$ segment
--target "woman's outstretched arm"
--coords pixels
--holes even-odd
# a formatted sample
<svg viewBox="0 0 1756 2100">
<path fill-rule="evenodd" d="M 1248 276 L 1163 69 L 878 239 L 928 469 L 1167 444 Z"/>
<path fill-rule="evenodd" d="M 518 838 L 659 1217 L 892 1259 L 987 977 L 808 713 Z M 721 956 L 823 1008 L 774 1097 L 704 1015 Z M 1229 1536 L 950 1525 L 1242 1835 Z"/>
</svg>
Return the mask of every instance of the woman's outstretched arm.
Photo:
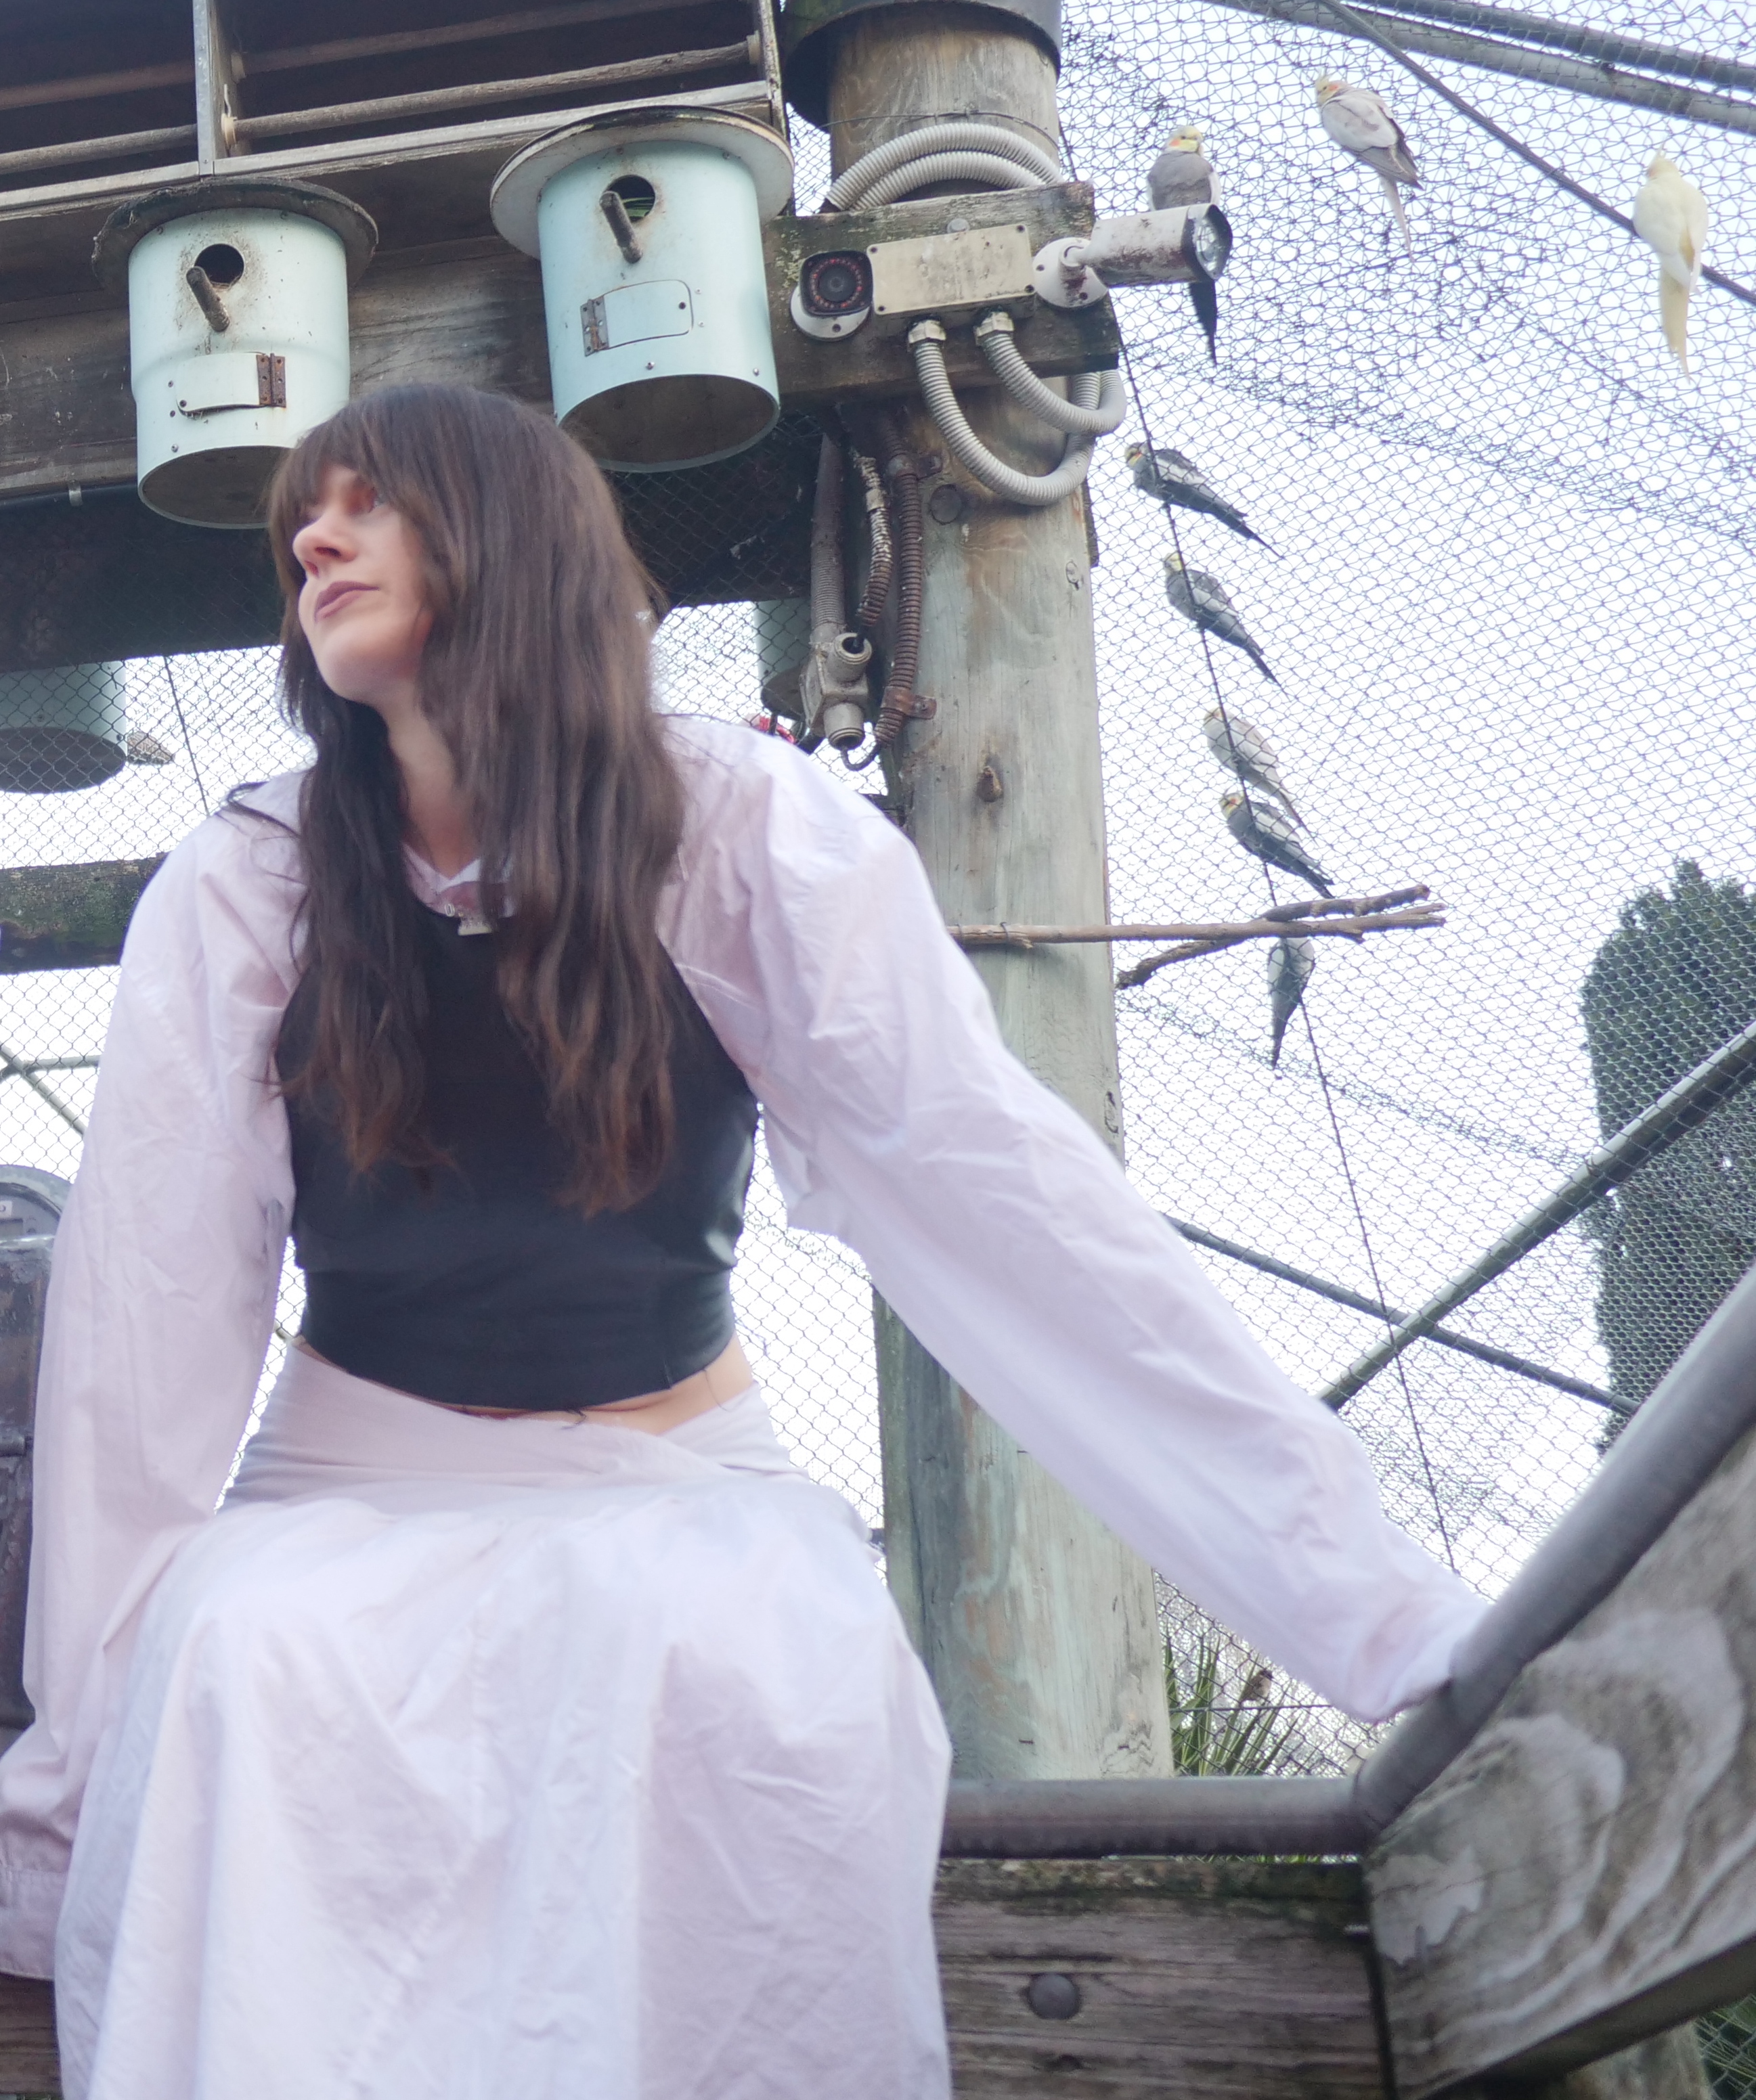
<svg viewBox="0 0 1756 2100">
<path fill-rule="evenodd" d="M 273 1317 L 290 1193 L 283 1106 L 267 1083 L 270 1051 L 293 978 L 289 930 L 296 897 L 290 838 L 267 824 L 231 814 L 212 818 L 174 852 L 144 895 L 130 929 L 77 1186 L 57 1236 L 37 1405 L 32 1556 L 24 1677 L 37 1719 L 0 1762 L 0 1970 L 46 1975 L 77 1813 L 100 1731 L 118 1703 L 142 1603 L 179 1542 L 211 1515 L 248 1418 Z M 273 783 L 254 798 L 291 818 L 290 783 Z"/>
<path fill-rule="evenodd" d="M 795 1224 L 838 1234 L 863 1256 L 878 1287 L 927 1349 L 1050 1471 L 1169 1578 L 1276 1661 L 1357 1716 L 1379 1718 L 1436 1688 L 1484 1602 L 1384 1517 L 1369 1457 L 1350 1429 L 1279 1370 L 1081 1118 L 1028 1074 L 1001 1043 L 984 987 L 945 931 L 917 854 L 891 825 L 793 752 L 745 730 L 679 725 L 694 807 L 670 939 L 679 967 L 763 1102 L 770 1152 Z"/>
</svg>

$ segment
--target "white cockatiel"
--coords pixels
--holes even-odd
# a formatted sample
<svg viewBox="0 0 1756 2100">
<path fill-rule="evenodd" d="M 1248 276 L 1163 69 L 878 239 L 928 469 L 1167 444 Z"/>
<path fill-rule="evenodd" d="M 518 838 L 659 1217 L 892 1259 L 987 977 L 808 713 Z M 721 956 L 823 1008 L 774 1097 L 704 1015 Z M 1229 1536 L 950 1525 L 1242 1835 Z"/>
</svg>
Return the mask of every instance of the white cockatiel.
<svg viewBox="0 0 1756 2100">
<path fill-rule="evenodd" d="M 1661 325 L 1667 344 L 1687 375 L 1687 325 L 1691 295 L 1701 279 L 1709 216 L 1707 202 L 1701 190 L 1685 178 L 1674 161 L 1662 153 L 1654 155 L 1646 168 L 1646 179 L 1634 201 L 1633 221 L 1636 233 L 1656 253 L 1661 263 L 1660 307 Z"/>
<path fill-rule="evenodd" d="M 1413 253 L 1411 236 L 1400 198 L 1400 187 L 1418 187 L 1422 178 L 1401 127 L 1382 99 L 1371 89 L 1355 86 L 1338 77 L 1325 75 L 1317 80 L 1315 90 L 1320 121 L 1328 137 L 1378 174 L 1410 256 Z"/>
</svg>

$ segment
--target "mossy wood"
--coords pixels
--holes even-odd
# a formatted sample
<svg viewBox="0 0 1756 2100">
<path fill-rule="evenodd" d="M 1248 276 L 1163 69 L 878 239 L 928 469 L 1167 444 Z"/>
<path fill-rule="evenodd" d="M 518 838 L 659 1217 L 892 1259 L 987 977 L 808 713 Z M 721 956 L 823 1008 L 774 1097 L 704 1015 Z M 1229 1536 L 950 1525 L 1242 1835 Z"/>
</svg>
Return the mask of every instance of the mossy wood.
<svg viewBox="0 0 1756 2100">
<path fill-rule="evenodd" d="M 126 931 L 139 896 L 161 862 L 162 856 L 144 859 L 0 870 L 0 975 L 112 964 L 118 960 Z"/>
</svg>

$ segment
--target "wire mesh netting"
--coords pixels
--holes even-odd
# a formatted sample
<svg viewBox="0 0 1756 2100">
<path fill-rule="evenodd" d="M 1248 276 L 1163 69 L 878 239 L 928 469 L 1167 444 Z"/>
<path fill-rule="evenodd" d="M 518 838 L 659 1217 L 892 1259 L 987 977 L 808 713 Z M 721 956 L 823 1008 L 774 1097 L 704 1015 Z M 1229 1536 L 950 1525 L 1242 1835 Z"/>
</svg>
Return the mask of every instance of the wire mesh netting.
<svg viewBox="0 0 1756 2100">
<path fill-rule="evenodd" d="M 1217 363 L 1178 289 L 1118 293 L 1135 408 L 1092 472 L 1112 918 L 1120 921 L 1245 917 L 1311 885 L 1245 851 L 1224 818 L 1206 717 L 1267 739 L 1305 830 L 1285 818 L 1281 859 L 1307 858 L 1346 894 L 1427 883 L 1453 909 L 1446 929 L 1315 943 L 1310 975 L 1274 1052 L 1268 960 L 1257 944 L 1170 964 L 1118 994 L 1130 1171 L 1150 1201 L 1197 1231 L 1198 1258 L 1281 1363 L 1315 1391 L 1334 1381 L 1385 1330 L 1373 1305 L 1415 1308 L 1568 1178 L 1588 1153 L 1756 1018 L 1756 792 L 1745 757 L 1753 712 L 1745 633 L 1756 571 L 1754 314 L 1707 289 L 1696 295 L 1686 381 L 1659 333 L 1656 262 L 1364 46 L 1209 0 L 1079 0 L 1068 8 L 1062 102 L 1069 162 L 1110 212 L 1142 207 L 1146 170 L 1178 121 L 1201 124 L 1238 238 L 1221 290 Z M 1590 1472 L 1622 1412 L 1642 1400 L 1756 1251 L 1756 1105 L 1736 1099 L 1457 1308 L 1447 1326 L 1552 1375 L 1548 1382 L 1428 1339 L 1409 1347 L 1347 1405 L 1398 1520 L 1486 1592 L 1502 1586 Z M 214 651 L 0 675 L 0 858 L 14 868 L 127 860 L 163 852 L 232 786 L 303 762 L 273 709 L 270 651 Z M 674 709 L 748 720 L 802 590 L 816 426 L 793 417 L 761 452 L 701 476 L 644 477 L 626 488 L 636 540 L 680 606 L 660 631 L 662 698 Z M 830 1242 L 789 1232 L 767 1167 L 759 1167 L 737 1288 L 740 1326 L 801 1458 L 882 1524 L 869 1299 L 858 1262 Z M 1668 148 L 1713 200 L 1712 257 L 1745 282 L 1756 272 L 1756 141 L 1437 60 L 1427 61 L 1503 126 L 1624 210 L 1654 148 Z M 1165 1598 L 1179 1752 L 1188 1769 L 1342 1770 L 1368 1739 L 1170 1592 Z M 0 977 L 0 1157 L 67 1174 L 75 1165 L 114 973 L 63 969 Z M 1373 176 L 1332 146 L 1317 124 L 1311 82 L 1325 70 L 1375 86 L 1398 112 L 1421 166 L 1405 253 Z M 1592 24 L 1749 58 L 1752 29 L 1723 9 L 1595 5 Z M 1187 453 L 1262 537 L 1157 501 L 1130 469 L 1130 443 Z M 1268 667 L 1198 633 L 1166 600 L 1165 555 L 1219 580 Z M 1708 2043 L 1717 2089 L 1756 2092 L 1751 2023 L 1728 2014 Z M 255 585 L 215 613 L 217 639 L 268 635 Z M 802 204 L 821 194 L 825 141 L 797 126 Z M 1258 783 L 1243 825 L 1278 806 Z M 281 1326 L 297 1320 L 297 1274 L 288 1274 Z"/>
</svg>

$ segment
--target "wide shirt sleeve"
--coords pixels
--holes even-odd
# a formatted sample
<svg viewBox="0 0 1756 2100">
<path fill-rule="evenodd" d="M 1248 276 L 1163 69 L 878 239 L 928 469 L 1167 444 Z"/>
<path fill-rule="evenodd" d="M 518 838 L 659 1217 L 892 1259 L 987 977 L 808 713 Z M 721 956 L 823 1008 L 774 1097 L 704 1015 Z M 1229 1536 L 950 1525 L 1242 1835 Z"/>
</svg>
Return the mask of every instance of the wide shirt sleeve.
<svg viewBox="0 0 1756 2100">
<path fill-rule="evenodd" d="M 1087 1125 L 1005 1049 L 982 982 L 947 934 L 917 853 L 890 823 L 778 740 L 692 722 L 675 730 L 692 797 L 683 867 L 662 923 L 679 969 L 761 1101 L 768 1150 L 794 1224 L 838 1235 L 864 1259 L 875 1286 L 928 1351 L 1033 1456 L 1170 1581 L 1276 1663 L 1353 1714 L 1379 1719 L 1437 1689 L 1485 1602 L 1384 1516 L 1369 1456 L 1347 1426 L 1282 1374 Z"/>
<path fill-rule="evenodd" d="M 81 1798 L 103 1729 L 117 1712 L 143 1604 L 181 1541 L 211 1517 L 249 1418 L 272 1322 L 291 1196 L 285 1110 L 268 1080 L 272 1042 L 294 981 L 291 928 L 299 893 L 291 837 L 261 821 L 228 812 L 211 818 L 172 853 L 143 895 L 129 930 L 77 1180 L 56 1238 L 38 1392 L 33 1462 L 33 1526 L 24 1676 L 37 1718 L 0 1761 L 0 1970 L 52 1974 L 54 1931 Z M 251 799 L 293 820 L 296 782 L 271 782 Z"/>
</svg>

